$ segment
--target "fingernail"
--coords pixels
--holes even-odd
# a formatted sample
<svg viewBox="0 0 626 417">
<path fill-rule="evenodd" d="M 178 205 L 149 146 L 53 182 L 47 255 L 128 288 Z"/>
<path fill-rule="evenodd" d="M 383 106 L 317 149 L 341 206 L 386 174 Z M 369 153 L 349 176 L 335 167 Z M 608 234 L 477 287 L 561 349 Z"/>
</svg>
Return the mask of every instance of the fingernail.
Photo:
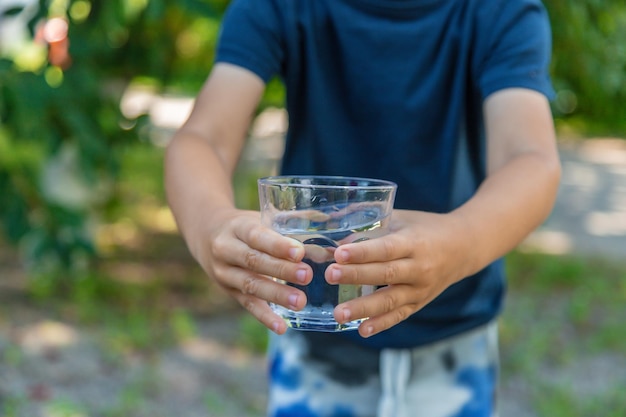
<svg viewBox="0 0 626 417">
<path fill-rule="evenodd" d="M 350 321 L 351 316 L 351 312 L 349 309 L 345 308 L 342 311 L 343 321 L 346 322 Z"/>
<path fill-rule="evenodd" d="M 303 250 L 299 247 L 293 247 L 289 249 L 289 256 L 291 260 L 298 261 L 300 258 L 301 250 Z"/>
<path fill-rule="evenodd" d="M 298 302 L 299 296 L 298 294 L 290 294 L 288 298 L 289 305 L 291 309 L 297 309 Z"/>
<path fill-rule="evenodd" d="M 307 275 L 307 271 L 304 269 L 300 269 L 296 271 L 296 278 L 299 283 L 304 284 L 306 280 Z"/>
<path fill-rule="evenodd" d="M 371 326 L 366 326 L 363 333 L 364 333 L 363 336 L 365 337 L 369 337 L 373 334 L 374 330 L 373 326 L 369 325 Z"/>
<path fill-rule="evenodd" d="M 281 326 L 280 322 L 273 322 L 271 326 L 273 332 L 277 334 L 279 334 L 280 324 Z"/>
<path fill-rule="evenodd" d="M 340 262 L 344 262 L 348 261 L 349 256 L 349 252 L 346 250 L 338 250 L 335 256 L 336 260 Z"/>
</svg>

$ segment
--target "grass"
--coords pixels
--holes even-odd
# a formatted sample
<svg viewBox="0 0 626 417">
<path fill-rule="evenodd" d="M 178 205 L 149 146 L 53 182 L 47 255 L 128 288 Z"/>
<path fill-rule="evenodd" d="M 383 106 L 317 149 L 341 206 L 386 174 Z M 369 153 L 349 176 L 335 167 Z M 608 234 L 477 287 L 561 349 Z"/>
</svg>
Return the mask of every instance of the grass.
<svg viewBox="0 0 626 417">
<path fill-rule="evenodd" d="M 578 396 L 569 389 L 561 387 L 543 386 L 541 395 L 536 395 L 535 402 L 538 414 L 541 416 L 560 417 L 583 416 L 622 417 L 626 414 L 626 399 L 622 389 L 618 387 L 604 394 L 582 398 Z"/>
<path fill-rule="evenodd" d="M 529 393 L 528 399 L 539 416 L 611 416 L 626 415 L 626 401 L 621 388 L 626 382 L 626 378 L 618 376 L 613 385 L 598 394 L 593 386 L 594 369 L 583 365 L 597 359 L 623 357 L 626 350 L 626 341 L 623 336 L 626 313 L 626 269 L 622 263 L 608 259 L 516 253 L 508 256 L 509 293 L 507 305 L 501 321 L 501 343 L 503 380 L 522 379 Z M 580 392 L 582 387 L 587 387 L 589 392 Z M 563 379 L 572 381 L 564 384 Z"/>
<path fill-rule="evenodd" d="M 509 298 L 516 298 L 523 303 L 529 303 L 522 309 L 513 305 L 511 313 L 505 316 L 505 325 L 515 321 L 516 316 L 524 317 L 524 314 L 566 327 L 562 331 L 568 330 L 579 337 L 577 345 L 588 350 L 600 350 L 607 349 L 626 352 L 626 340 L 615 331 L 623 325 L 622 321 L 626 314 L 626 268 L 620 263 L 606 259 L 514 253 L 508 256 Z"/>
<path fill-rule="evenodd" d="M 104 341 L 110 354 L 142 353 L 147 354 L 169 347 L 193 337 L 197 333 L 191 311 L 183 306 L 173 306 L 168 300 L 171 288 L 165 280 L 143 283 L 128 283 L 103 274 L 95 274 L 80 280 L 65 282 L 61 285 L 51 280 L 34 280 L 29 289 L 34 303 L 55 313 L 59 317 L 82 326 L 97 328 L 104 336 Z"/>
</svg>

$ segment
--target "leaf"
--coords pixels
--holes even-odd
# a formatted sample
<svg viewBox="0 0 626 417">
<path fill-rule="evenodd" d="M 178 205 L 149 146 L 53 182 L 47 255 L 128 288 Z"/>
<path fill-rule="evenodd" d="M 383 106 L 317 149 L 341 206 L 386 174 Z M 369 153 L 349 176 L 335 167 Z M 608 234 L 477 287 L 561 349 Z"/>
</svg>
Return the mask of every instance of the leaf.
<svg viewBox="0 0 626 417">
<path fill-rule="evenodd" d="M 205 2 L 200 0 L 184 0 L 182 3 L 182 7 L 193 14 L 197 14 L 209 17 L 215 17 L 219 15 L 214 5 Z"/>
<path fill-rule="evenodd" d="M 145 11 L 147 19 L 157 21 L 161 20 L 165 14 L 166 6 L 163 0 L 151 0 L 148 4 Z"/>
<path fill-rule="evenodd" d="M 7 17 L 16 16 L 20 14 L 25 8 L 26 7 L 20 6 L 15 6 L 9 8 L 2 12 L 0 16 Z"/>
<path fill-rule="evenodd" d="M 15 194 L 14 190 L 8 190 L 3 183 L 3 201 L 5 197 L 6 200 L 2 202 L 3 207 L 0 212 L 4 226 L 4 232 L 6 237 L 12 242 L 18 242 L 30 229 L 28 218 L 28 208 L 26 204 L 19 194 Z M 6 191 L 14 191 L 8 193 Z"/>
</svg>

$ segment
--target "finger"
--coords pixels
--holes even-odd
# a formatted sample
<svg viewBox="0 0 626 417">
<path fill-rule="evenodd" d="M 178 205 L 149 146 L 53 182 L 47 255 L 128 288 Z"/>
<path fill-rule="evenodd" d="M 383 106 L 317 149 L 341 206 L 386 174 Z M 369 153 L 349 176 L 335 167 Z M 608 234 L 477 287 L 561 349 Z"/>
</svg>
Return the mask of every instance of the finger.
<svg viewBox="0 0 626 417">
<path fill-rule="evenodd" d="M 216 249 L 216 257 L 228 265 L 234 265 L 246 270 L 280 279 L 286 281 L 303 285 L 309 284 L 313 276 L 313 272 L 310 266 L 303 262 L 295 262 L 277 258 L 259 250 L 251 248 L 241 241 L 237 240 L 233 240 L 228 246 L 225 245 Z"/>
<path fill-rule="evenodd" d="M 380 286 L 399 284 L 405 282 L 407 276 L 418 276 L 415 265 L 410 259 L 400 259 L 389 262 L 379 262 L 363 264 L 340 264 L 336 263 L 329 265 L 325 272 L 325 278 L 329 284 L 375 285 Z"/>
<path fill-rule="evenodd" d="M 244 242 L 251 248 L 270 255 L 274 257 L 299 262 L 304 258 L 305 252 L 304 245 L 296 239 L 288 238 L 260 224 L 242 223 L 235 227 L 235 234 L 237 238 Z"/>
<path fill-rule="evenodd" d="M 344 323 L 356 319 L 369 317 L 373 321 L 368 324 L 374 326 L 374 331 L 379 332 L 404 320 L 410 315 L 417 311 L 425 305 L 425 299 L 416 299 L 414 291 L 411 287 L 404 285 L 396 285 L 378 289 L 374 294 L 357 298 L 339 305 L 334 309 L 334 317 L 340 323 Z"/>
<path fill-rule="evenodd" d="M 252 273 L 240 268 L 231 268 L 229 272 L 228 287 L 234 290 L 239 294 L 247 295 L 269 302 L 283 306 L 291 310 L 298 311 L 305 307 L 307 300 L 306 295 L 301 290 L 276 281 L 268 277 Z"/>
<path fill-rule="evenodd" d="M 269 329 L 278 334 L 284 334 L 288 327 L 285 321 L 273 311 L 267 302 L 248 294 L 244 294 L 235 289 L 230 289 L 228 292 L 251 314 L 260 322 Z"/>
<path fill-rule="evenodd" d="M 407 240 L 397 235 L 386 235 L 386 236 L 339 246 L 335 252 L 335 260 L 339 263 L 343 264 L 350 263 L 360 263 L 383 262 L 402 258 L 410 256 L 413 249 L 408 243 Z"/>
<path fill-rule="evenodd" d="M 380 316 L 372 317 L 364 321 L 359 327 L 358 332 L 362 337 L 367 338 L 375 335 L 389 329 L 403 321 L 417 311 L 408 306 L 403 306 L 401 308 Z"/>
</svg>

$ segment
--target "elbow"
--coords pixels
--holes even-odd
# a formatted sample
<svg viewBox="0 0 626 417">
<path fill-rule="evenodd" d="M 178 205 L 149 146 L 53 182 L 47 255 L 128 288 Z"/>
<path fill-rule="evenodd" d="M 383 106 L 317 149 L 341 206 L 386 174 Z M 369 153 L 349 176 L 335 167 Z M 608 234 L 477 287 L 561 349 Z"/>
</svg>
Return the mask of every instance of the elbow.
<svg viewBox="0 0 626 417">
<path fill-rule="evenodd" d="M 557 152 L 553 155 L 542 157 L 541 165 L 543 169 L 543 182 L 547 198 L 545 201 L 547 202 L 544 215 L 544 220 L 549 216 L 552 211 L 557 200 L 562 174 L 562 165 Z"/>
</svg>

